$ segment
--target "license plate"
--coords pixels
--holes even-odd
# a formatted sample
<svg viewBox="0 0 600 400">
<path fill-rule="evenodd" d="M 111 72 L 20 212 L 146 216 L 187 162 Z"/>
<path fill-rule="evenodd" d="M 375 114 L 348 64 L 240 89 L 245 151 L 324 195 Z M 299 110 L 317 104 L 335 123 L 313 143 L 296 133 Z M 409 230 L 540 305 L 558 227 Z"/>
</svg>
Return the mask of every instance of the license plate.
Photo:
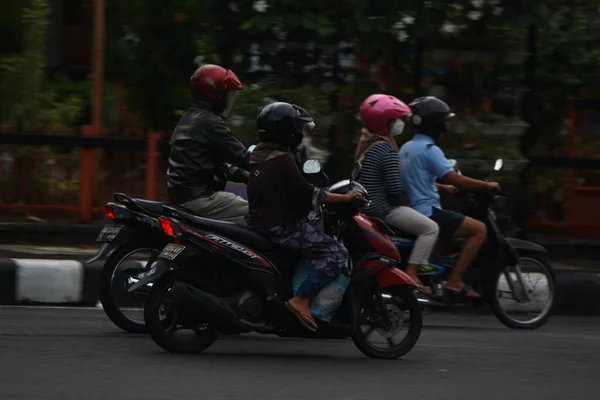
<svg viewBox="0 0 600 400">
<path fill-rule="evenodd" d="M 171 261 L 175 259 L 185 248 L 185 246 L 173 244 L 167 244 L 169 245 L 165 246 L 159 255 L 159 259 L 160 258 L 166 259 Z"/>
<path fill-rule="evenodd" d="M 114 240 L 117 235 L 123 227 L 124 226 L 105 226 L 98 235 L 96 239 L 96 241 L 101 242 L 110 242 Z"/>
</svg>

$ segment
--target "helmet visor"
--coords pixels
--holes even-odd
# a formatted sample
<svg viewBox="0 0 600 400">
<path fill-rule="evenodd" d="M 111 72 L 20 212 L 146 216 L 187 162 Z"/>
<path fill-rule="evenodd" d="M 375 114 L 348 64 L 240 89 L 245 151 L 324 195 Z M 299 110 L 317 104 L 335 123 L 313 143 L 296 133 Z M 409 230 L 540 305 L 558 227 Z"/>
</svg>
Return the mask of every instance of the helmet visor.
<svg viewBox="0 0 600 400">
<path fill-rule="evenodd" d="M 303 125 L 303 134 L 306 135 L 312 132 L 316 126 L 315 123 L 312 121 L 307 123 Z"/>
<path fill-rule="evenodd" d="M 229 90 L 226 95 L 226 103 L 225 108 L 222 114 L 226 119 L 229 115 L 230 115 L 236 100 L 237 95 L 237 91 L 235 90 Z"/>
<path fill-rule="evenodd" d="M 456 122 L 455 114 L 453 113 L 448 113 L 443 119 L 444 124 L 446 128 L 445 130 L 452 130 L 453 127 Z"/>
</svg>

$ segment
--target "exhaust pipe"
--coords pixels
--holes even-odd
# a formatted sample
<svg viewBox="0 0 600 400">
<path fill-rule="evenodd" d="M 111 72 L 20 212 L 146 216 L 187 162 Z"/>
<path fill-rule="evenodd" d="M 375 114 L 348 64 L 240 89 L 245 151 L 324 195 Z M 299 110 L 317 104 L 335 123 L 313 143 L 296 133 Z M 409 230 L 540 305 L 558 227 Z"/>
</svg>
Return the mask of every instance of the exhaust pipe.
<svg viewBox="0 0 600 400">
<path fill-rule="evenodd" d="M 177 282 L 172 289 L 173 298 L 176 302 L 177 306 L 187 309 L 195 315 L 202 314 L 203 319 L 213 322 L 231 324 L 235 324 L 237 318 L 237 314 L 229 304 L 223 299 L 207 292 L 184 283 Z"/>
</svg>

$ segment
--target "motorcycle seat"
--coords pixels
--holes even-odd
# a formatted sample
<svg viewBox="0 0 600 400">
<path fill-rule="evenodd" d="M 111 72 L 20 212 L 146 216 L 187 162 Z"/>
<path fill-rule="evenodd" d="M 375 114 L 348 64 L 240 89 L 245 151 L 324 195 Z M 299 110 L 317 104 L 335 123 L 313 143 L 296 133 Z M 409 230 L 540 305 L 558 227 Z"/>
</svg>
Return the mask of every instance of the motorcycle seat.
<svg viewBox="0 0 600 400">
<path fill-rule="evenodd" d="M 151 214 L 158 215 L 162 215 L 163 211 L 163 205 L 167 204 L 167 203 L 149 200 L 138 198 L 131 198 L 132 202 L 137 206 Z"/>
<path fill-rule="evenodd" d="M 173 211 L 175 211 L 178 216 L 189 222 L 194 226 L 212 233 L 223 235 L 227 238 L 248 246 L 252 249 L 266 251 L 273 250 L 274 244 L 265 237 L 251 228 L 244 227 L 231 222 L 227 222 L 200 217 L 185 211 L 178 207 L 168 207 Z"/>
<path fill-rule="evenodd" d="M 134 211 L 140 211 L 148 213 L 157 216 L 161 215 L 163 212 L 163 205 L 167 204 L 167 203 L 155 201 L 139 198 L 134 198 L 123 193 L 115 193 L 113 196 L 116 202 L 124 205 L 128 208 Z"/>
<path fill-rule="evenodd" d="M 392 241 L 396 238 L 406 242 L 407 241 L 412 242 L 416 241 L 417 237 L 416 235 L 413 235 L 391 226 L 387 224 L 380 218 L 369 217 L 369 219 L 375 223 L 389 236 Z"/>
</svg>

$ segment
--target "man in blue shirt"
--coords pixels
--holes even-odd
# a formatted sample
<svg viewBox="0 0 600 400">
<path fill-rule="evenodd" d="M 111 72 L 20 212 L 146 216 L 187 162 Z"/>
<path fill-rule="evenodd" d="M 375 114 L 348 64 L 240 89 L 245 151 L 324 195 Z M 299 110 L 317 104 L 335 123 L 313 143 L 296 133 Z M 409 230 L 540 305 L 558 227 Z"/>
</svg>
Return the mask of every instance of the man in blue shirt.
<svg viewBox="0 0 600 400">
<path fill-rule="evenodd" d="M 482 222 L 455 212 L 441 209 L 439 189 L 453 193 L 457 187 L 465 189 L 484 189 L 497 192 L 500 188 L 497 182 L 487 182 L 468 178 L 455 172 L 441 149 L 436 144 L 447 131 L 445 120 L 453 116 L 447 104 L 438 98 L 428 96 L 415 99 L 410 105 L 412 111 L 411 122 L 416 132 L 414 138 L 401 147 L 399 154 L 401 160 L 403 179 L 413 208 L 433 220 L 439 225 L 441 238 L 467 238 L 456 266 L 448 279 L 446 288 L 447 293 L 474 298 L 482 297 L 465 283 L 462 278 L 466 270 L 486 239 L 486 227 Z M 437 184 L 438 180 L 449 185 Z"/>
</svg>

